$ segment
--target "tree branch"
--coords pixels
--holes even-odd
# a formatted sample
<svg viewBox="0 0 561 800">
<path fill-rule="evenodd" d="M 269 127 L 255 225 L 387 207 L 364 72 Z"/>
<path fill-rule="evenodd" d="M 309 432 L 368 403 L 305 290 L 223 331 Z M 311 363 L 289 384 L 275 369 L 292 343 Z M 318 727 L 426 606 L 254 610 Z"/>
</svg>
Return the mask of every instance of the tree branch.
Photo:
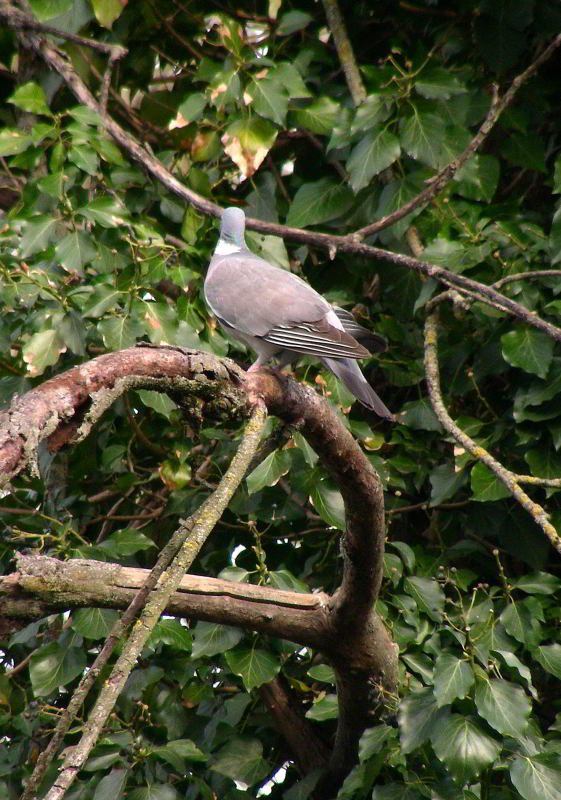
<svg viewBox="0 0 561 800">
<path fill-rule="evenodd" d="M 520 478 L 502 465 L 485 449 L 464 433 L 448 414 L 443 402 L 439 378 L 437 344 L 438 330 L 438 311 L 432 311 L 427 317 L 425 323 L 425 367 L 426 379 L 432 406 L 438 419 L 444 428 L 448 432 L 472 455 L 488 467 L 508 490 L 514 498 L 531 516 L 542 529 L 557 552 L 561 554 L 561 539 L 554 527 L 549 521 L 545 510 L 531 499 L 520 487 Z M 522 476 L 523 481 L 528 476 Z"/>
<path fill-rule="evenodd" d="M 354 55 L 343 18 L 337 0 L 322 0 L 329 28 L 332 34 L 338 57 L 342 67 L 354 105 L 359 106 L 366 98 L 367 94 Z"/>
</svg>

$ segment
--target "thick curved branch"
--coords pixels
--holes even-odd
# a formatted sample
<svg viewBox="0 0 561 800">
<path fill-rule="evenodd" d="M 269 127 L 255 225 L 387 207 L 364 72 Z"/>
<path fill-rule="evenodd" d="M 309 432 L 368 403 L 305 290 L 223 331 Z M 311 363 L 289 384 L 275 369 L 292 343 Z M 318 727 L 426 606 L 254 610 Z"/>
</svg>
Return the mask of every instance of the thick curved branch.
<svg viewBox="0 0 561 800">
<path fill-rule="evenodd" d="M 101 356 L 56 376 L 21 397 L 15 397 L 8 411 L 0 413 L 0 485 L 28 466 L 36 470 L 38 445 L 45 439 L 50 450 L 55 453 L 65 444 L 78 441 L 88 435 L 92 426 L 113 401 L 129 389 L 149 388 L 172 393 L 183 392 L 207 402 L 208 407 L 216 406 L 240 414 L 248 414 L 247 397 L 242 390 L 244 372 L 233 362 L 189 349 L 162 345 L 157 347 L 141 346 Z"/>
<path fill-rule="evenodd" d="M 555 528 L 550 522 L 544 509 L 530 498 L 520 487 L 520 480 L 518 476 L 506 468 L 491 455 L 486 449 L 479 445 L 464 432 L 458 426 L 449 415 L 444 405 L 440 386 L 437 345 L 438 331 L 438 311 L 432 311 L 427 317 L 425 324 L 425 367 L 426 379 L 432 406 L 438 419 L 446 430 L 470 453 L 489 468 L 503 484 L 514 498 L 531 516 L 542 529 L 557 552 L 561 554 L 561 540 Z M 522 476 L 523 480 L 528 476 Z"/>
</svg>

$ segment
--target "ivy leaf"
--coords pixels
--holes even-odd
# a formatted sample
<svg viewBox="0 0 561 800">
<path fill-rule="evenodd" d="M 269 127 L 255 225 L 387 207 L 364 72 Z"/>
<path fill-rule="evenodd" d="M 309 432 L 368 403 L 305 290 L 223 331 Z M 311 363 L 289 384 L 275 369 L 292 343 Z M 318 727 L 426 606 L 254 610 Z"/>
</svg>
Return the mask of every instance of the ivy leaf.
<svg viewBox="0 0 561 800">
<path fill-rule="evenodd" d="M 251 101 L 256 112 L 265 118 L 271 120 L 280 126 L 284 126 L 288 107 L 288 97 L 284 86 L 276 79 L 269 77 L 265 77 L 260 79 L 252 79 L 247 86 L 244 95 L 246 101 Z"/>
<path fill-rule="evenodd" d="M 441 118 L 434 113 L 420 113 L 416 111 L 413 115 L 406 120 L 400 131 L 400 141 L 403 148 L 411 157 L 435 169 L 439 169 L 447 159 L 443 157 L 442 144 L 445 133 L 445 127 Z"/>
<path fill-rule="evenodd" d="M 514 602 L 509 602 L 500 615 L 500 620 L 509 634 L 514 637 L 517 641 L 527 645 L 536 645 L 542 640 L 540 621 L 543 621 L 543 611 L 541 605 L 537 599 L 533 597 L 528 598 Z"/>
<path fill-rule="evenodd" d="M 401 750 L 405 754 L 412 752 L 419 747 L 434 734 L 446 716 L 446 711 L 438 706 L 432 688 L 425 688 L 413 692 L 401 701 L 398 714 L 398 722 L 400 733 Z"/>
<path fill-rule="evenodd" d="M 512 366 L 518 367 L 529 373 L 535 374 L 545 379 L 552 361 L 554 342 L 548 335 L 543 332 L 525 328 L 521 328 L 507 332 L 501 337 L 502 353 L 506 361 Z"/>
<path fill-rule="evenodd" d="M 159 644 L 163 644 L 172 647 L 177 650 L 185 651 L 190 653 L 192 649 L 192 636 L 190 630 L 183 625 L 178 619 L 160 619 L 153 629 L 147 642 L 147 646 L 154 648 Z"/>
<path fill-rule="evenodd" d="M 67 271 L 83 274 L 83 269 L 86 264 L 91 262 L 97 255 L 97 249 L 93 243 L 90 236 L 85 233 L 78 231 L 68 233 L 56 246 L 55 250 L 58 260 Z"/>
<path fill-rule="evenodd" d="M 194 637 L 192 651 L 192 658 L 197 659 L 203 656 L 210 657 L 218 653 L 222 653 L 234 647 L 241 639 L 243 635 L 243 631 L 235 627 L 199 621 L 193 631 Z"/>
<path fill-rule="evenodd" d="M 97 329 L 102 336 L 105 347 L 109 350 L 115 351 L 128 348 L 134 345 L 137 340 L 143 336 L 144 332 L 144 327 L 140 321 L 123 316 L 112 316 L 100 321 L 97 325 Z"/>
<path fill-rule="evenodd" d="M 432 620 L 439 621 L 442 617 L 444 608 L 445 596 L 440 586 L 436 581 L 429 578 L 412 576 L 406 578 L 404 582 L 404 588 L 407 594 L 414 598 L 420 610 L 424 611 Z"/>
<path fill-rule="evenodd" d="M 73 612 L 72 617 L 72 629 L 86 638 L 94 640 L 105 639 L 119 616 L 118 612 L 112 609 L 88 608 L 80 608 Z"/>
<path fill-rule="evenodd" d="M 290 206 L 286 220 L 288 226 L 301 228 L 326 222 L 341 216 L 352 206 L 354 199 L 353 194 L 349 188 L 331 178 L 325 177 L 315 182 L 303 184 L 298 190 Z"/>
<path fill-rule="evenodd" d="M 165 745 L 152 748 L 149 752 L 149 754 L 168 762 L 178 774 L 184 775 L 186 771 L 185 761 L 198 762 L 204 762 L 208 760 L 208 756 L 196 746 L 192 740 L 188 739 L 177 739 L 169 742 Z"/>
<path fill-rule="evenodd" d="M 97 785 L 93 796 L 93 800 L 119 800 L 123 795 L 129 770 L 122 768 L 111 769 L 109 774 L 103 777 Z"/>
<path fill-rule="evenodd" d="M 265 778 L 270 768 L 269 763 L 262 758 L 263 746 L 259 740 L 239 737 L 233 737 L 225 746 L 220 749 L 211 765 L 211 769 L 235 780 L 251 786 Z"/>
<path fill-rule="evenodd" d="M 29 668 L 33 692 L 36 697 L 48 696 L 60 686 L 64 686 L 82 673 L 86 665 L 86 654 L 82 648 L 72 647 L 64 647 L 55 641 L 41 648 L 32 655 Z"/>
<path fill-rule="evenodd" d="M 467 92 L 467 88 L 450 70 L 443 67 L 434 66 L 423 70 L 415 82 L 414 87 L 418 94 L 428 99 L 435 99 L 446 100 L 455 95 L 462 94 Z"/>
<path fill-rule="evenodd" d="M 450 704 L 457 698 L 462 699 L 466 697 L 475 681 L 473 671 L 468 662 L 448 653 L 441 653 L 436 661 L 433 680 L 434 684 L 434 693 L 439 707 Z"/>
<path fill-rule="evenodd" d="M 369 184 L 370 180 L 393 163 L 399 158 L 401 150 L 399 142 L 396 136 L 387 130 L 369 131 L 354 148 L 346 164 L 349 174 L 351 187 L 355 193 Z"/>
<path fill-rule="evenodd" d="M 281 665 L 279 659 L 274 656 L 269 652 L 256 648 L 249 649 L 239 649 L 229 650 L 225 655 L 226 660 L 232 672 L 242 678 L 246 690 L 250 691 L 254 688 L 258 687 L 274 678 L 280 670 Z"/>
<path fill-rule="evenodd" d="M 255 117 L 237 120 L 230 125 L 222 137 L 222 142 L 226 153 L 238 167 L 245 178 L 251 177 L 262 163 L 275 141 L 277 134 L 277 130 L 269 120 L 254 116 Z"/>
<path fill-rule="evenodd" d="M 136 553 L 156 547 L 155 543 L 147 536 L 140 531 L 132 528 L 126 528 L 114 532 L 98 545 L 99 547 L 118 558 L 124 556 L 130 556 Z"/>
<path fill-rule="evenodd" d="M 276 450 L 265 458 L 246 478 L 249 495 L 250 494 L 256 493 L 266 486 L 272 486 L 276 484 L 280 478 L 289 471 L 291 464 L 291 455 L 289 451 L 282 451 Z"/>
<path fill-rule="evenodd" d="M 496 501 L 512 495 L 507 488 L 489 468 L 481 462 L 477 462 L 472 468 L 470 478 L 473 495 L 472 499 L 479 502 L 483 502 Z"/>
<path fill-rule="evenodd" d="M 66 347 L 56 330 L 51 329 L 34 334 L 24 346 L 22 352 L 23 360 L 27 365 L 27 369 L 30 375 L 34 377 L 42 374 L 48 366 L 55 364 L 58 360 L 60 355 L 66 351 Z"/>
<path fill-rule="evenodd" d="M 489 679 L 487 680 L 478 680 L 476 684 L 475 701 L 478 712 L 488 723 L 491 727 L 501 733 L 517 739 L 521 737 L 526 729 L 531 708 L 530 702 L 522 687 L 501 679 Z"/>
<path fill-rule="evenodd" d="M 288 120 L 289 127 L 302 127 L 321 135 L 327 135 L 331 134 L 340 113 L 340 105 L 334 100 L 328 97 L 322 96 L 310 102 L 309 101 L 301 102 L 301 107 L 291 111 Z"/>
<path fill-rule="evenodd" d="M 79 208 L 76 213 L 81 215 L 105 228 L 114 228 L 124 226 L 129 215 L 128 210 L 121 201 L 113 197 L 103 196 L 95 199 L 86 206 Z"/>
<path fill-rule="evenodd" d="M 435 728 L 431 737 L 431 742 L 438 758 L 445 763 L 450 773 L 459 784 L 463 784 L 479 775 L 482 770 L 494 762 L 498 757 L 502 748 L 502 744 L 483 730 L 472 716 L 465 716 L 458 714 L 450 714 L 441 720 L 439 726 Z"/>
<path fill-rule="evenodd" d="M 73 0 L 31 0 L 31 6 L 35 15 L 39 21 L 45 21 L 64 14 L 72 8 Z"/>
<path fill-rule="evenodd" d="M 510 769 L 510 777 L 514 786 L 525 800 L 559 800 L 561 794 L 560 790 L 561 782 L 561 757 L 555 753 L 542 753 L 532 756 L 515 756 Z"/>
<path fill-rule="evenodd" d="M 519 589 L 529 594 L 541 594 L 548 595 L 553 594 L 558 590 L 561 585 L 561 580 L 552 574 L 540 571 L 524 575 L 512 581 L 513 588 Z"/>
<path fill-rule="evenodd" d="M 323 520 L 331 527 L 335 527 L 341 530 L 345 530 L 345 520 L 344 503 L 341 493 L 324 480 L 319 480 L 315 482 L 310 491 L 310 499 L 314 507 Z"/>
<path fill-rule="evenodd" d="M 317 722 L 326 721 L 333 719 L 338 719 L 339 711 L 337 696 L 334 694 L 327 694 L 320 697 L 308 710 L 305 715 L 306 718 Z"/>
<path fill-rule="evenodd" d="M 556 643 L 537 647 L 534 653 L 535 657 L 545 670 L 556 677 L 561 680 L 561 645 Z"/>
</svg>

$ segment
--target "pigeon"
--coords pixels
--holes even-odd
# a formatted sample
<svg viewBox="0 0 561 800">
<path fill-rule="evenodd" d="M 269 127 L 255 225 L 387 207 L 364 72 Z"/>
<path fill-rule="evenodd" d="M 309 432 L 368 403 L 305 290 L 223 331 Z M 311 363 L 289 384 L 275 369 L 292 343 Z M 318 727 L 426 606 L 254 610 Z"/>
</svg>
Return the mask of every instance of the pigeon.
<svg viewBox="0 0 561 800">
<path fill-rule="evenodd" d="M 204 285 L 204 294 L 207 305 L 226 333 L 250 347 L 258 356 L 248 371 L 255 371 L 275 357 L 280 368 L 285 366 L 301 355 L 315 356 L 328 369 L 335 374 L 361 403 L 382 418 L 390 420 L 395 418 L 366 380 L 356 361 L 371 355 L 359 339 L 378 352 L 387 346 L 383 338 L 359 325 L 350 312 L 332 305 L 303 280 L 292 273 L 272 265 L 249 250 L 245 242 L 245 215 L 243 210 L 229 206 L 222 213 L 219 239 L 211 259 Z"/>
</svg>

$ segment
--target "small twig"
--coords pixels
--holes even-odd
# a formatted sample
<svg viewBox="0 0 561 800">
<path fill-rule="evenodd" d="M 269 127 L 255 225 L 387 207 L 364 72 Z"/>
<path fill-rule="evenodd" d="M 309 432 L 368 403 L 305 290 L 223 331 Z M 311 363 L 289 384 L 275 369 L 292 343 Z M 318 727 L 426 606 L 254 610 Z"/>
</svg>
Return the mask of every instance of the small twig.
<svg viewBox="0 0 561 800">
<path fill-rule="evenodd" d="M 439 421 L 447 432 L 451 434 L 469 453 L 488 467 L 505 486 L 514 498 L 530 515 L 542 529 L 555 549 L 561 554 L 561 539 L 554 527 L 549 521 L 543 508 L 532 500 L 519 486 L 519 477 L 503 466 L 485 449 L 468 436 L 452 419 L 445 408 L 441 392 L 438 362 L 437 343 L 438 331 L 437 333 L 438 311 L 432 311 L 427 317 L 425 323 L 425 375 L 430 398 L 433 409 Z"/>
<path fill-rule="evenodd" d="M 359 106 L 366 98 L 367 94 L 356 61 L 340 9 L 337 0 L 322 0 L 329 28 L 333 36 L 335 46 L 347 83 L 354 105 Z"/>
<path fill-rule="evenodd" d="M 30 30 L 44 34 L 51 34 L 61 39 L 65 39 L 99 52 L 110 56 L 110 60 L 115 61 L 120 59 L 128 54 L 128 50 L 120 45 L 103 43 L 62 30 L 56 27 L 38 21 L 24 14 L 11 6 L 10 10 L 13 20 L 16 21 L 21 30 Z"/>
<path fill-rule="evenodd" d="M 561 270 L 556 270 L 551 269 L 547 270 L 538 270 L 512 274 L 508 275 L 493 283 L 492 286 L 497 290 L 507 283 L 513 281 L 545 277 L 561 277 Z"/>
</svg>

